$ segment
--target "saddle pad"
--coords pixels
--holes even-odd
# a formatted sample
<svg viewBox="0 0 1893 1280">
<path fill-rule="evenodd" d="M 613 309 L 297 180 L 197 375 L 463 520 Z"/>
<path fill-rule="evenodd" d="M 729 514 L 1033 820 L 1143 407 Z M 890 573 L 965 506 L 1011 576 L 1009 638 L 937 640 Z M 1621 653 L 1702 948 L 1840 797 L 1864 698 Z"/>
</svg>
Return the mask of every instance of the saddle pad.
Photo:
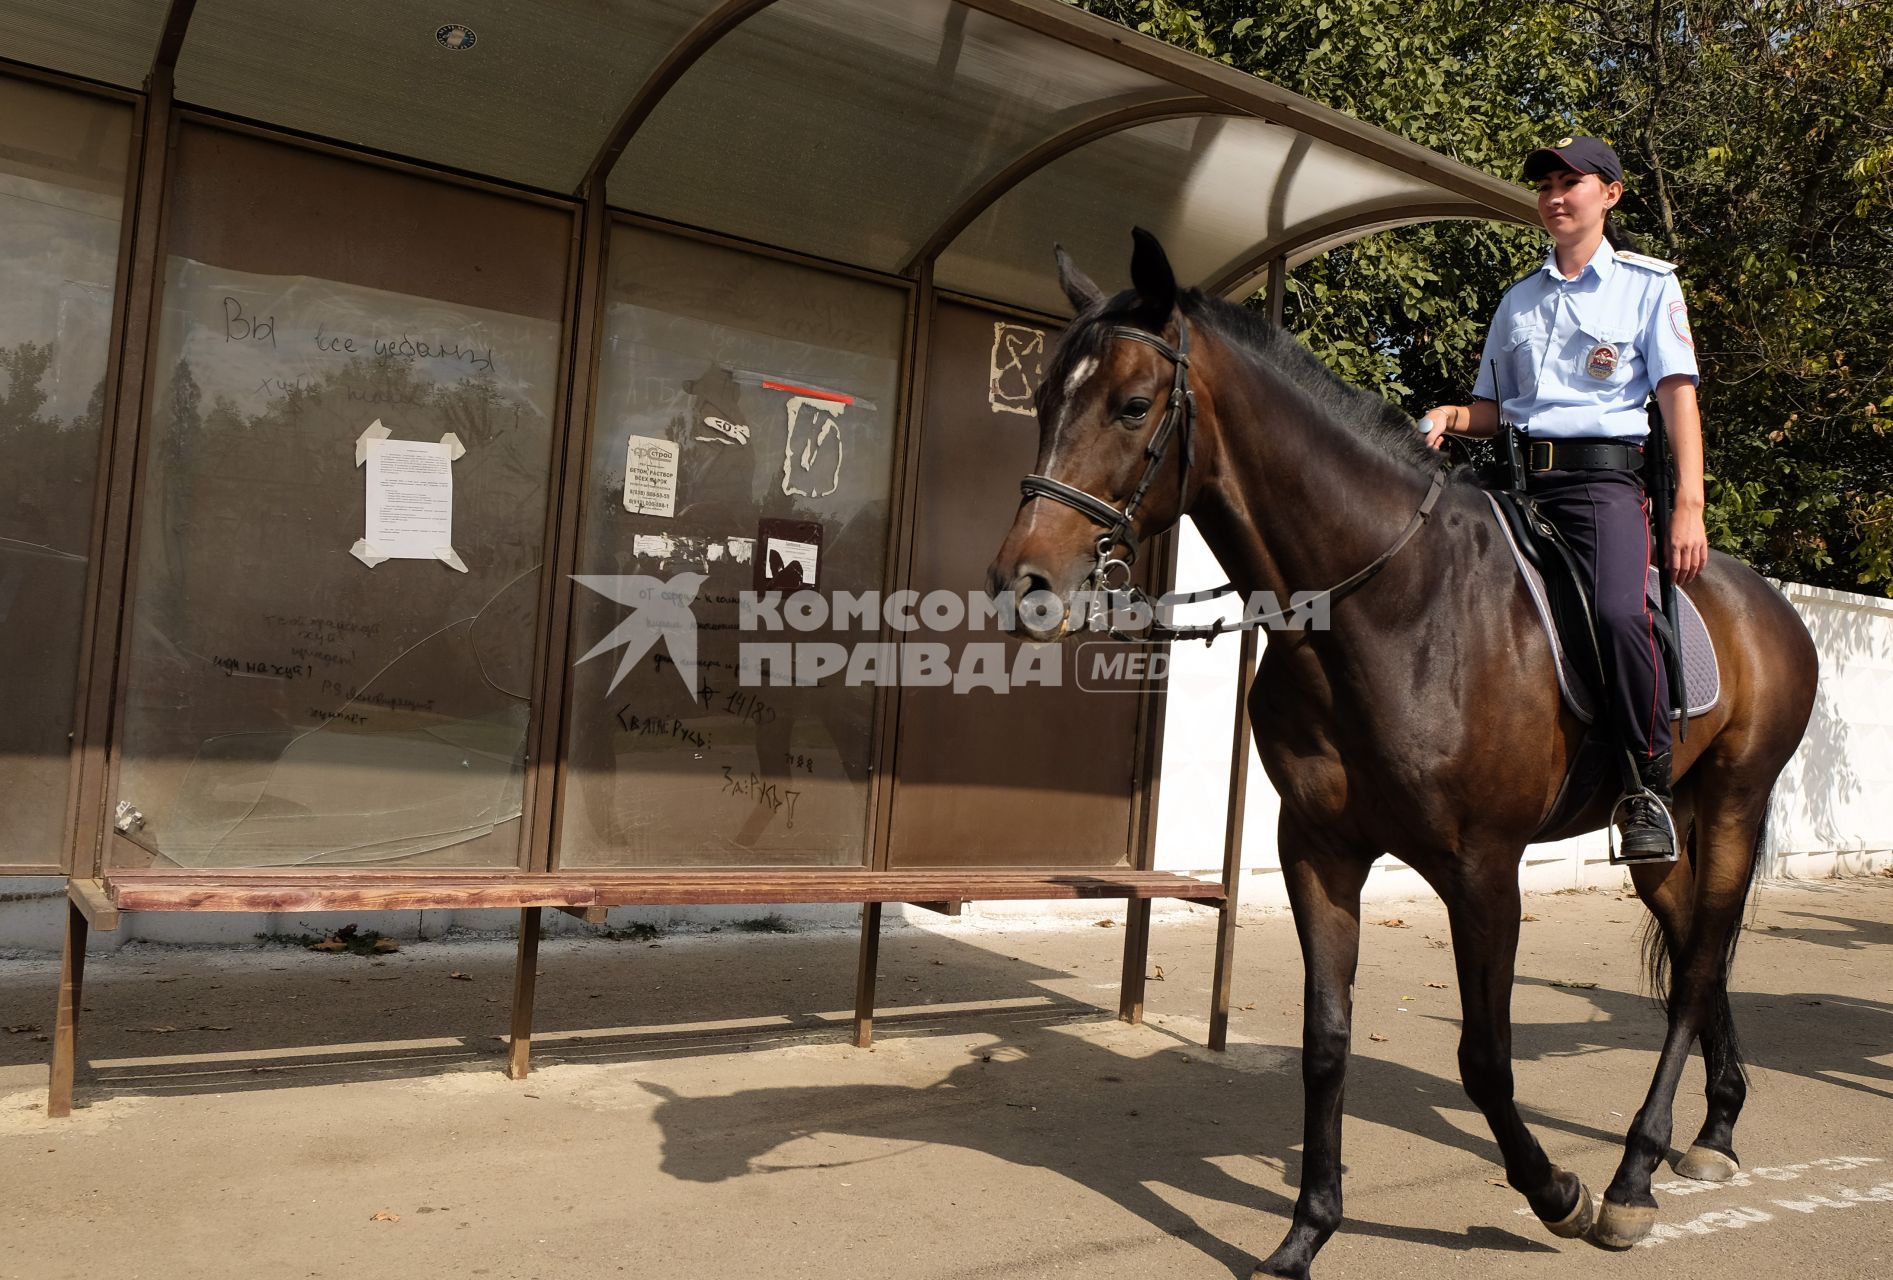
<svg viewBox="0 0 1893 1280">
<path fill-rule="evenodd" d="M 1595 694 L 1573 665 L 1567 660 L 1555 625 L 1542 575 L 1521 551 L 1505 517 L 1497 510 L 1497 501 L 1488 494 L 1499 527 L 1521 573 L 1552 649 L 1560 689 L 1566 705 L 1586 724 L 1594 720 Z M 1719 699 L 1720 683 L 1719 666 L 1713 643 L 1700 614 L 1686 592 L 1678 588 L 1677 595 L 1687 716 L 1696 717 L 1713 708 Z M 1652 612 L 1660 610 L 1660 575 L 1654 566 L 1648 570 L 1647 596 Z"/>
</svg>

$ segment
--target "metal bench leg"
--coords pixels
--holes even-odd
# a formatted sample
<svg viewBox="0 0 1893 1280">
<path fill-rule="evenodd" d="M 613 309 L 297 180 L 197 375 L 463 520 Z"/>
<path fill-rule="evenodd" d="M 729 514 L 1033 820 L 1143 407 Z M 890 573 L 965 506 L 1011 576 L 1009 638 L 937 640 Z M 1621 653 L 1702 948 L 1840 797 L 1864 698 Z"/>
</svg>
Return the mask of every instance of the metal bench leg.
<svg viewBox="0 0 1893 1280">
<path fill-rule="evenodd" d="M 1126 932 L 1120 988 L 1120 1020 L 1133 1025 L 1140 1025 L 1143 1019 L 1146 973 L 1149 948 L 1149 934 L 1152 903 L 1149 898 L 1134 898 L 1129 901 L 1126 924 Z"/>
<path fill-rule="evenodd" d="M 69 901 L 62 953 L 62 965 L 53 1040 L 47 1110 L 50 1118 L 68 1117 L 72 1110 L 76 1064 L 78 1023 L 82 1007 L 82 989 L 89 925 L 77 904 Z"/>
<path fill-rule="evenodd" d="M 1219 907 L 1215 948 L 1212 996 L 1207 1047 L 1215 1051 L 1224 1051 L 1227 1047 L 1233 965 L 1233 955 L 1237 918 L 1237 900 L 1232 881 L 1230 890 Z"/>
<path fill-rule="evenodd" d="M 877 901 L 864 903 L 862 909 L 854 1022 L 854 1045 L 859 1048 L 868 1048 L 872 1041 L 879 939 L 883 904 Z"/>
<path fill-rule="evenodd" d="M 517 953 L 509 1051 L 506 1072 L 512 1080 L 523 1080 L 528 1076 L 538 953 L 541 928 L 542 909 L 537 907 L 521 908 Z"/>
</svg>

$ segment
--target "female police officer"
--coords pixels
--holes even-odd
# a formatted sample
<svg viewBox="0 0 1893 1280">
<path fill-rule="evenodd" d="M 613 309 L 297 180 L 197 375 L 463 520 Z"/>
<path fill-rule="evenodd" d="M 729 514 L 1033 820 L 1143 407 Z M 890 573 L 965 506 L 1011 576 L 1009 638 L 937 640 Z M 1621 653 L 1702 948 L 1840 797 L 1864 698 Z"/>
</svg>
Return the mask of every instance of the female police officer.
<svg viewBox="0 0 1893 1280">
<path fill-rule="evenodd" d="M 1614 720 L 1647 788 L 1667 804 L 1670 797 L 1670 725 L 1660 656 L 1644 591 L 1650 552 L 1647 503 L 1637 472 L 1649 426 L 1645 405 L 1654 390 L 1670 435 L 1678 483 L 1667 556 L 1677 584 L 1690 582 L 1707 559 L 1697 371 L 1685 304 L 1671 264 L 1627 251 L 1609 213 L 1623 195 L 1621 164 L 1612 148 L 1597 138 L 1575 136 L 1529 154 L 1523 176 L 1536 184 L 1540 218 L 1555 244 L 1542 267 L 1513 285 L 1502 298 L 1487 337 L 1472 404 L 1436 406 L 1419 423 L 1436 448 L 1444 434 L 1491 437 L 1503 422 L 1528 431 L 1529 492 L 1579 555 L 1597 613 Z M 1631 859 L 1671 855 L 1671 830 L 1646 799 L 1634 795 L 1619 809 L 1623 851 Z"/>
</svg>

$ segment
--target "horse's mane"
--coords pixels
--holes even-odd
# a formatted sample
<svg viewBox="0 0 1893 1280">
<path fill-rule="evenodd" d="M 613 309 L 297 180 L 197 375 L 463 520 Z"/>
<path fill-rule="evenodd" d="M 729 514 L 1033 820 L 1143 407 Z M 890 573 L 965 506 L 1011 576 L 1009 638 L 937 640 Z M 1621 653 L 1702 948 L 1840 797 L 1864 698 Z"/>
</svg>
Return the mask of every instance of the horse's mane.
<svg viewBox="0 0 1893 1280">
<path fill-rule="evenodd" d="M 1439 455 L 1427 446 L 1408 414 L 1375 393 L 1358 388 L 1336 376 L 1294 336 L 1255 311 L 1191 289 L 1179 294 L 1178 305 L 1184 316 L 1200 327 L 1210 328 L 1238 349 L 1285 377 L 1327 418 L 1343 426 L 1391 458 L 1428 472 L 1439 465 Z M 1140 314 L 1137 293 L 1128 290 L 1080 314 L 1069 327 L 1043 382 L 1046 388 L 1062 387 L 1071 369 L 1084 358 L 1101 353 L 1105 334 L 1112 325 L 1149 319 Z"/>
</svg>

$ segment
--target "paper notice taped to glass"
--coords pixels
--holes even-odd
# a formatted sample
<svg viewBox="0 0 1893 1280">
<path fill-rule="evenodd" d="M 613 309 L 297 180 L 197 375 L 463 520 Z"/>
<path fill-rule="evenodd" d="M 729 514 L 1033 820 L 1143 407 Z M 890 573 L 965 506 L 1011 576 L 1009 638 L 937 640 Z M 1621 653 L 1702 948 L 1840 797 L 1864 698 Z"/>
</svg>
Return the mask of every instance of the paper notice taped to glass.
<svg viewBox="0 0 1893 1280">
<path fill-rule="evenodd" d="M 680 449 L 677 443 L 666 439 L 633 435 L 628 439 L 624 489 L 624 507 L 630 513 L 668 517 L 674 516 L 679 474 Z"/>
<path fill-rule="evenodd" d="M 454 559 L 452 531 L 453 507 L 452 453 L 449 442 L 402 441 L 378 438 L 367 442 L 365 524 L 363 541 L 384 559 L 441 559 L 452 565 Z"/>
</svg>

